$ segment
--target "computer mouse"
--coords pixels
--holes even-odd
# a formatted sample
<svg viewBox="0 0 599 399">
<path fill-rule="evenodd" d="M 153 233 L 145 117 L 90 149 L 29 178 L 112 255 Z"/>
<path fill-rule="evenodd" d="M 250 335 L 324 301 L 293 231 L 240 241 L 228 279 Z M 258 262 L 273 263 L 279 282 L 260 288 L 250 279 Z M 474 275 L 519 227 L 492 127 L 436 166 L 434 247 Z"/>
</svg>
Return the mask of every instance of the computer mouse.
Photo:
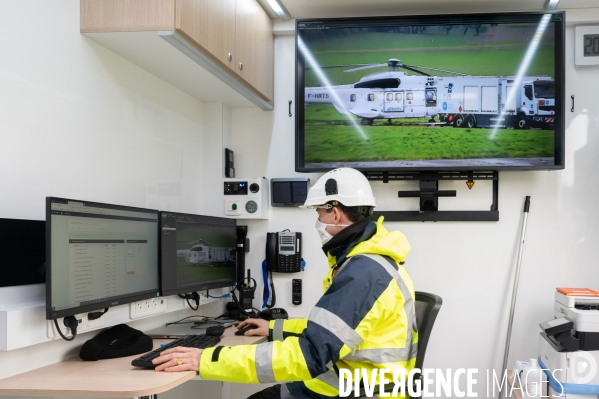
<svg viewBox="0 0 599 399">
<path fill-rule="evenodd" d="M 235 335 L 240 336 L 246 335 L 245 334 L 245 332 L 253 329 L 257 329 L 258 327 L 254 325 L 249 324 L 244 327 L 240 329 L 235 332 Z"/>
</svg>

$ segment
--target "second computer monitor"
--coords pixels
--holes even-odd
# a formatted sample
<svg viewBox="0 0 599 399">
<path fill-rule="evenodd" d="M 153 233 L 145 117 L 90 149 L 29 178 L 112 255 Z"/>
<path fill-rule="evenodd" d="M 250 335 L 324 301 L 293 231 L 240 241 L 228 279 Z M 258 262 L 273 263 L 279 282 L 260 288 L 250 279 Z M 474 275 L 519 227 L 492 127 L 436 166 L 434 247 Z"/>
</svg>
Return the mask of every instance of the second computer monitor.
<svg viewBox="0 0 599 399">
<path fill-rule="evenodd" d="M 164 296 L 217 288 L 233 286 L 236 281 L 236 223 L 234 219 L 168 212 L 160 212 L 161 248 L 161 294 Z"/>
</svg>

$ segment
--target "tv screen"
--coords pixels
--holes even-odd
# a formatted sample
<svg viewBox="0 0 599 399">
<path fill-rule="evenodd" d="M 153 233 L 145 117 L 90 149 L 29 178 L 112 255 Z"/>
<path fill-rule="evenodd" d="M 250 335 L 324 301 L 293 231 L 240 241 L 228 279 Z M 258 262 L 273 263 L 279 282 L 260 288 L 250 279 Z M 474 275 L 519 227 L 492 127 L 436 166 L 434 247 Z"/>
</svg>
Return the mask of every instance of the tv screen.
<svg viewBox="0 0 599 399">
<path fill-rule="evenodd" d="M 365 171 L 460 171 L 522 169 L 564 169 L 564 44 L 565 17 L 563 12 L 549 13 L 519 13 L 484 15 L 324 19 L 296 20 L 296 172 L 324 171 L 345 166 Z"/>
</svg>

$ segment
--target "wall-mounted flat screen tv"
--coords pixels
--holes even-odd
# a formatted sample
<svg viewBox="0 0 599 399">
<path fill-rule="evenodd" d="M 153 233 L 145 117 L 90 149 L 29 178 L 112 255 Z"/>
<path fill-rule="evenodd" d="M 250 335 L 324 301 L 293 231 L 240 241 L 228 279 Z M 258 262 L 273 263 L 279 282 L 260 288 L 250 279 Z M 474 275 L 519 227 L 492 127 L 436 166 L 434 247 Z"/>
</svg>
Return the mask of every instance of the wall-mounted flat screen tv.
<svg viewBox="0 0 599 399">
<path fill-rule="evenodd" d="M 565 13 L 555 12 L 402 17 L 323 19 L 296 20 L 296 170 L 300 172 L 324 171 L 343 166 L 353 167 L 363 171 L 447 171 L 564 169 L 564 47 Z"/>
</svg>

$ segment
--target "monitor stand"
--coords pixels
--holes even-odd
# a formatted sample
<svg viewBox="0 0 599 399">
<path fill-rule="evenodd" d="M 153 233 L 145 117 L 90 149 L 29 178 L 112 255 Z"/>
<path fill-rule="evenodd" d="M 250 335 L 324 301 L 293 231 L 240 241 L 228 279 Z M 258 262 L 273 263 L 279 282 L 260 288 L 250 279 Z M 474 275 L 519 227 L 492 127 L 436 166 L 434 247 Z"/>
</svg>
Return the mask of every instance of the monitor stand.
<svg viewBox="0 0 599 399">
<path fill-rule="evenodd" d="M 415 197 L 420 198 L 420 209 L 416 211 L 376 211 L 372 214 L 375 219 L 383 215 L 386 221 L 499 221 L 498 200 L 498 171 L 489 171 L 486 172 L 366 172 L 365 176 L 372 181 L 382 181 L 387 184 L 391 181 L 420 181 L 420 191 L 398 191 L 398 197 Z M 474 180 L 492 180 L 493 185 L 492 202 L 489 211 L 438 211 L 438 197 L 456 197 L 456 190 L 439 190 L 439 183 L 443 180 L 465 180 L 470 190 L 474 184 Z"/>
</svg>

